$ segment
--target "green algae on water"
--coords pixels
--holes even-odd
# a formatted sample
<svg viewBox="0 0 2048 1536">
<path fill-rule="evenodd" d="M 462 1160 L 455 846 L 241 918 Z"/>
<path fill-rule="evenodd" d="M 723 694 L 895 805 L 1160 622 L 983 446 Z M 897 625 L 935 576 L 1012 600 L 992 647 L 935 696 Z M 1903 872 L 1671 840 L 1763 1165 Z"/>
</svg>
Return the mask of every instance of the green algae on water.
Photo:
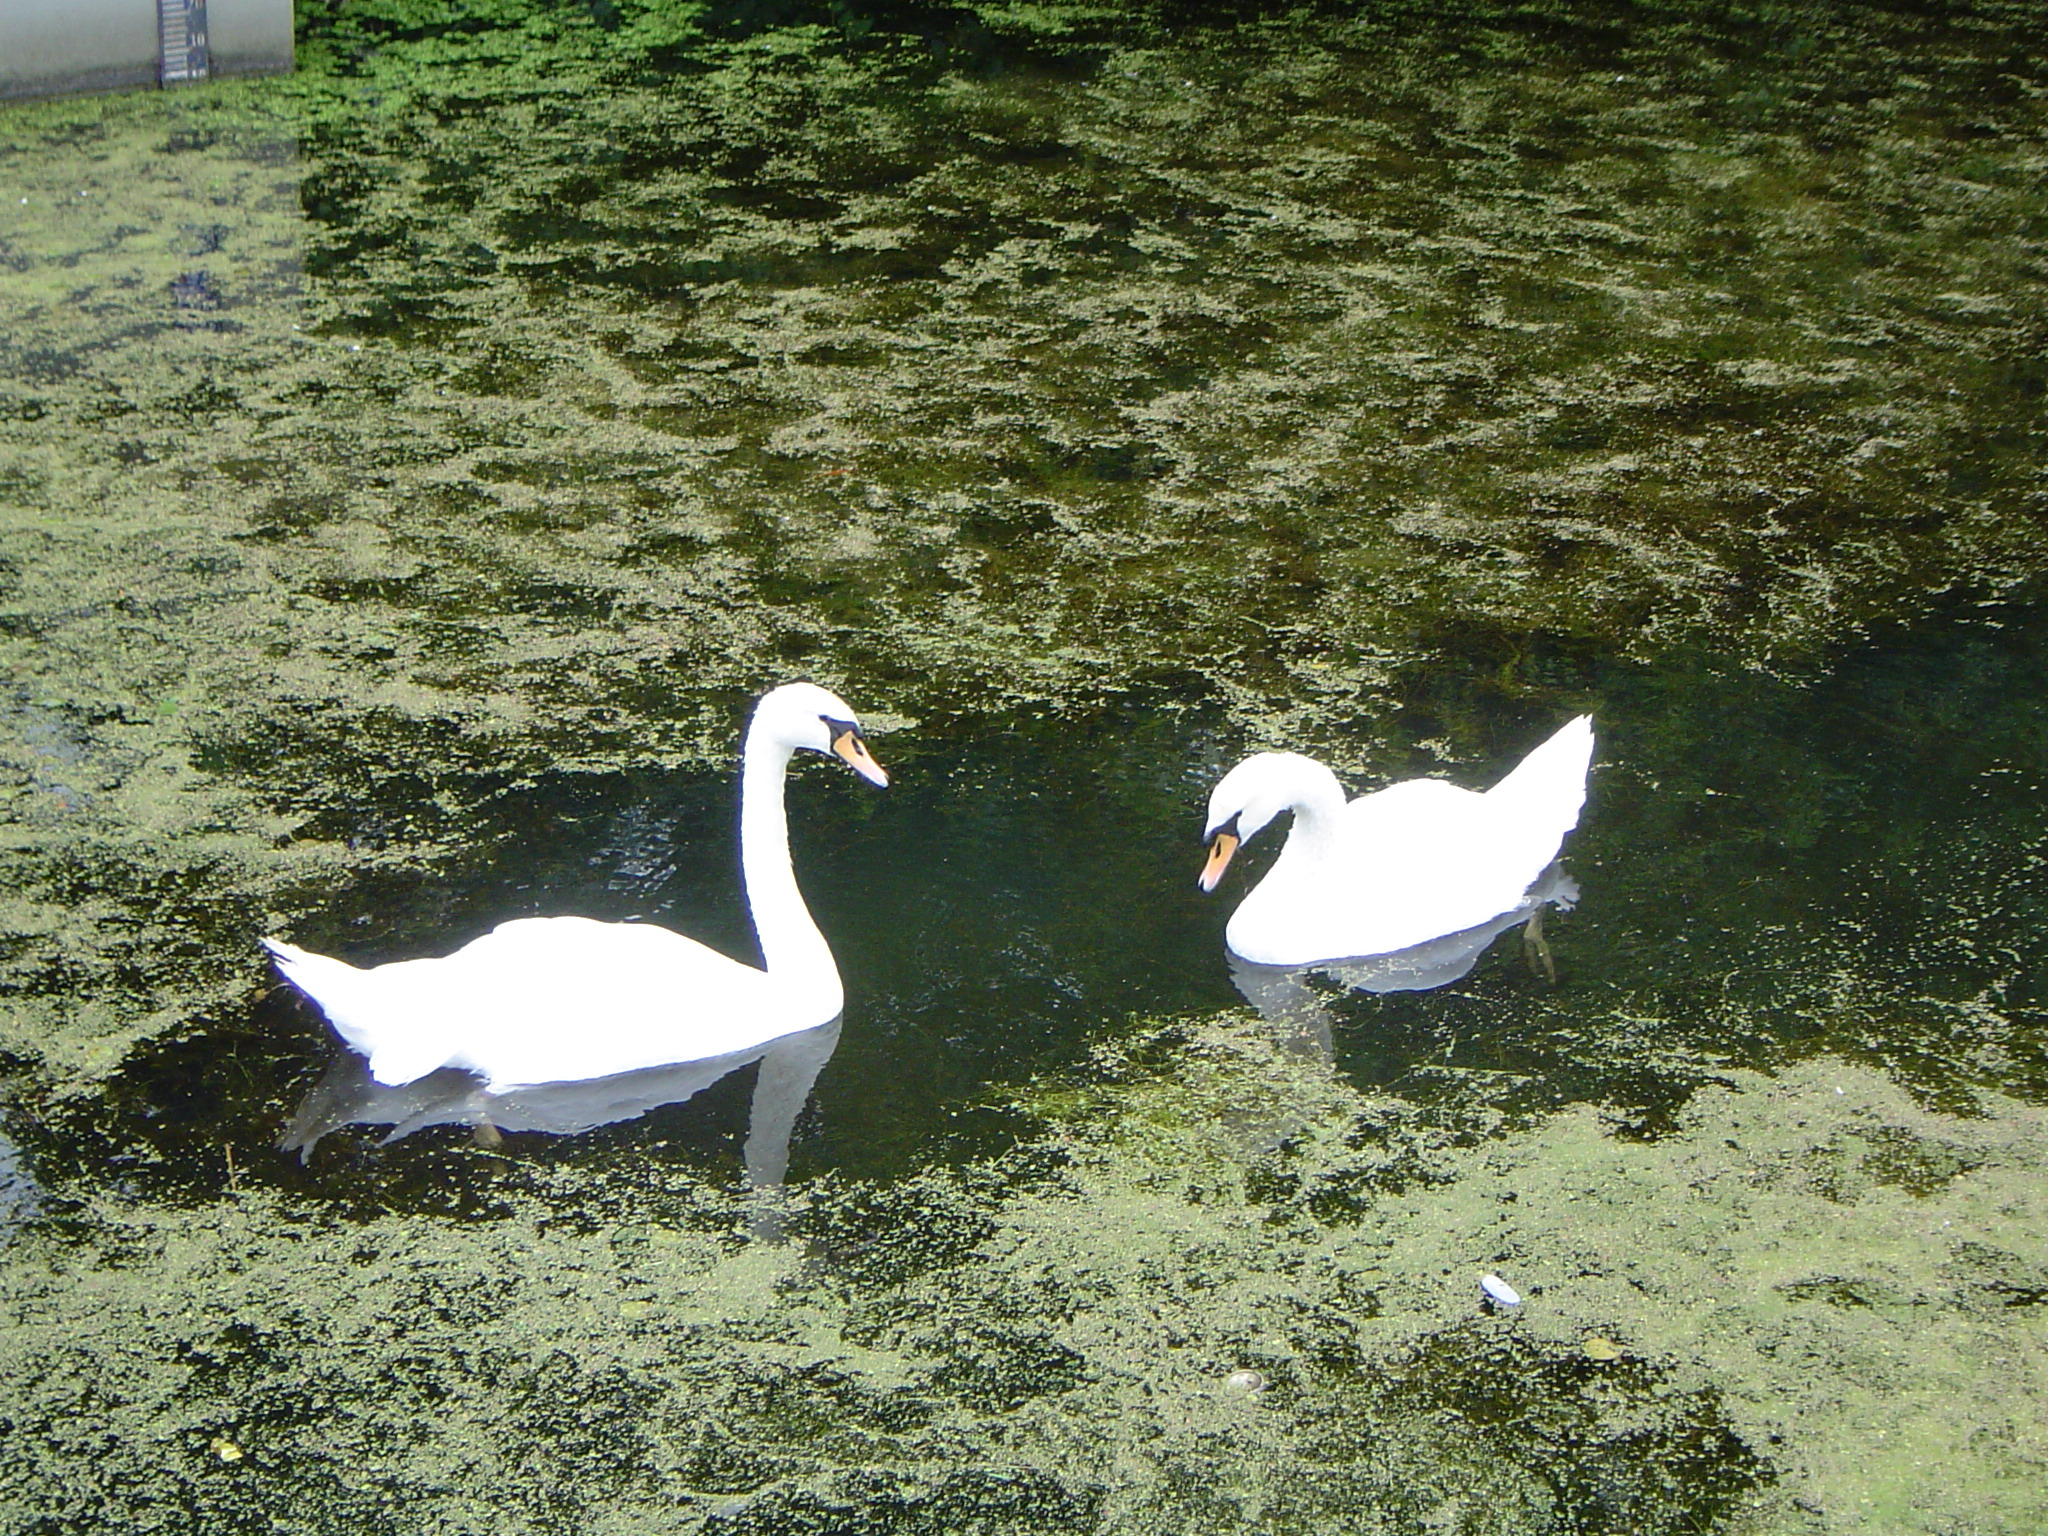
<svg viewBox="0 0 2048 1536">
<path fill-rule="evenodd" d="M 2024 1532 L 2040 1519 L 2042 1271 L 2031 1252 L 2047 1146 L 2037 1110 L 2002 1101 L 1968 1122 L 1922 1111 L 1875 1073 L 1826 1061 L 1702 1094 L 1676 1134 L 1652 1146 L 1616 1141 L 1589 1110 L 1474 1146 L 1440 1139 L 1395 1100 L 1361 1095 L 1244 1023 L 1192 1020 L 1104 1054 L 1118 1091 L 1075 1114 L 1079 1084 L 1045 1084 L 1045 1133 L 1007 1162 L 873 1186 L 825 1181 L 775 1198 L 785 1241 L 749 1240 L 747 1203 L 650 1164 L 636 1181 L 498 1162 L 505 1213 L 489 1221 L 335 1220 L 258 1193 L 182 1218 L 108 1199 L 23 1242 L 6 1269 L 5 1373 L 22 1386 L 0 1491 L 61 1528 L 222 1529 L 259 1515 L 275 1529 L 800 1531 L 860 1527 L 897 1530 L 1779 1531 L 1972 1528 Z M 1316 1188 L 1365 1180 L 1383 1192 L 1335 1217 L 1317 1212 Z M 1506 1273 L 1526 1299 L 1513 1317 L 1486 1314 L 1476 1281 Z M 1898 1147 L 1949 1157 L 1946 1175 L 1896 1178 Z M 1622 1342 L 1619 1359 L 1589 1358 L 1588 1332 Z M 229 1473 L 213 1447 L 223 1437 L 245 1453 Z M 1249 1397 L 1228 1380 L 1247 1369 L 1268 1383 Z M 1978 1371 L 1997 1371 L 2001 1394 L 1968 1389 Z M 1381 1178 L 1403 1143 L 1411 1177 Z"/>
<path fill-rule="evenodd" d="M 1993 640 L 2042 579 L 2042 69 L 2030 7 L 1462 5 L 1219 15 L 1032 6 L 793 13 L 387 0 L 309 11 L 299 77 L 0 112 L 0 648 L 8 805 L 0 931 L 5 1128 L 43 1183 L 0 1254 L 0 1522 L 8 1529 L 694 1530 L 2029 1531 L 2041 1526 L 2039 963 L 2032 939 L 2029 694 L 1971 682 L 2025 671 L 2029 648 Z M 1655 922 L 1586 935 L 1555 998 L 1500 982 L 1339 1018 L 1344 1079 L 1213 1018 L 1166 1038 L 1102 1003 L 1100 1069 L 995 1089 L 1016 1152 L 884 1179 L 817 1178 L 765 1214 L 662 1139 L 501 1159 L 425 1144 L 338 1194 L 248 1166 L 319 1033 L 260 992 L 259 933 L 401 913 L 417 946 L 526 856 L 524 816 L 723 766 L 748 695 L 799 672 L 920 723 L 928 772 L 978 728 L 1049 741 L 1138 701 L 1186 724 L 1184 799 L 1227 752 L 1283 743 L 1377 772 L 1495 761 L 1529 721 L 1596 704 L 1618 713 L 1608 807 L 1643 843 L 1586 841 L 1615 897 L 1684 892 Z M 1948 708 L 1911 689 L 1828 693 L 1825 752 L 1743 724 L 1743 679 L 1777 712 L 1907 637 L 1955 628 Z M 1957 815 L 1933 819 L 1857 752 L 1939 740 L 1953 734 Z M 135 1134 L 163 1084 L 224 1094 L 219 1147 Z M 1513 1318 L 1480 1312 L 1476 1276 L 1495 1270 L 1527 1298 Z"/>
</svg>

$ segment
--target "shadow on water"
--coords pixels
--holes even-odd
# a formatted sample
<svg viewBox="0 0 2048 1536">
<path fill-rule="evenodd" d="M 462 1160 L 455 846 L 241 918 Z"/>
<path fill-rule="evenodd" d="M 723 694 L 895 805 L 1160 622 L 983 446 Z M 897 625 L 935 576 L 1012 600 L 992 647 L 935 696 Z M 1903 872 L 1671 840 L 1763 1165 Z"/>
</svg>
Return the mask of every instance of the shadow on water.
<svg viewBox="0 0 2048 1536">
<path fill-rule="evenodd" d="M 1594 708 L 1602 735 L 1587 812 L 1562 861 L 1584 898 L 1548 920 L 1555 981 L 1516 942 L 1496 943 L 1451 983 L 1424 992 L 1353 992 L 1321 982 L 1337 1063 L 1352 1080 L 1425 1102 L 1513 1116 L 1579 1100 L 1610 1103 L 1637 1134 L 1656 1135 L 1702 1081 L 1821 1048 L 1881 1064 L 1934 1104 L 1967 1111 L 1978 1088 L 2048 1094 L 2042 1035 L 2044 901 L 2032 873 L 2048 846 L 2040 795 L 2048 769 L 2048 622 L 2020 610 L 1969 616 L 1877 639 L 1824 676 L 1771 677 L 1695 658 L 1587 673 L 1568 688 L 1569 704 L 1540 711 L 1451 677 L 1339 772 L 1355 790 L 1403 773 L 1447 719 L 1484 744 L 1452 776 L 1483 784 L 1568 708 Z M 888 1176 L 1001 1148 L 1015 1135 L 1002 1086 L 1075 1064 L 1115 1021 L 1243 1006 L 1220 942 L 1222 920 L 1260 867 L 1235 875 L 1215 902 L 1195 892 L 1201 798 L 1236 752 L 1206 709 L 1135 706 L 1084 722 L 1004 721 L 977 729 L 903 730 L 877 742 L 896 783 L 876 794 L 821 761 L 800 766 L 789 789 L 796 865 L 848 982 L 844 1034 L 794 1127 L 790 1172 Z M 298 939 L 363 963 L 445 950 L 505 918 L 550 911 L 665 923 L 752 959 L 735 872 L 733 787 L 723 778 L 563 778 L 502 804 L 475 863 L 433 889 L 365 886 L 297 927 Z M 490 1206 L 445 1166 L 467 1131 L 449 1127 L 379 1151 L 367 1134 L 324 1142 L 305 1173 L 270 1151 L 293 1105 L 334 1055 L 319 1017 L 281 988 L 229 1029 L 161 1049 L 122 1075 L 93 1143 L 145 1170 L 223 1170 L 204 1149 L 240 1148 L 241 1174 L 346 1193 L 361 1181 L 455 1211 Z M 737 1177 L 753 1076 L 746 1062 L 687 1100 L 563 1140 L 507 1123 L 518 1155 L 554 1159 L 680 1157 Z"/>
<path fill-rule="evenodd" d="M 744 1066 L 756 1067 L 743 1157 L 748 1183 L 757 1189 L 778 1185 L 786 1174 L 794 1125 L 841 1036 L 839 1020 L 784 1036 L 763 1047 L 593 1079 L 547 1083 L 491 1094 L 474 1073 L 446 1067 L 403 1085 L 380 1084 L 370 1073 L 367 1059 L 344 1051 L 298 1106 L 278 1145 L 308 1161 L 322 1138 L 348 1125 L 390 1127 L 377 1145 L 384 1146 L 432 1125 L 468 1126 L 479 1145 L 498 1147 L 505 1131 L 571 1135 L 641 1117 L 665 1106 L 682 1105 Z"/>
</svg>

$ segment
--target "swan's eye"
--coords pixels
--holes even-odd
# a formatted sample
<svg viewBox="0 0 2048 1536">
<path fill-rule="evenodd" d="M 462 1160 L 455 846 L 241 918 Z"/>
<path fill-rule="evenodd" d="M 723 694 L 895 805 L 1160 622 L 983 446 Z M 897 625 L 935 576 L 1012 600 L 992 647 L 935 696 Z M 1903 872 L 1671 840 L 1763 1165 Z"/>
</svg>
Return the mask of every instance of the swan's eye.
<svg viewBox="0 0 2048 1536">
<path fill-rule="evenodd" d="M 1218 837 L 1228 836 L 1234 844 L 1243 842 L 1239 829 L 1239 817 L 1242 812 L 1234 812 L 1225 822 L 1206 835 L 1203 840 L 1206 846 Z"/>
</svg>

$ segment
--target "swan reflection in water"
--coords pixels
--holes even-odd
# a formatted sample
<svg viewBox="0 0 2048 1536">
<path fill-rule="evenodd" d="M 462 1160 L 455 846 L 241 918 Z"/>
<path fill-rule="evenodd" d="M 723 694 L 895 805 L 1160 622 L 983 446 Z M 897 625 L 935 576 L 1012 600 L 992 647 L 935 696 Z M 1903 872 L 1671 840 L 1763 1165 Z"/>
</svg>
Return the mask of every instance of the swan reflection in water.
<svg viewBox="0 0 2048 1536">
<path fill-rule="evenodd" d="M 503 1131 L 537 1131 L 563 1136 L 638 1117 L 664 1105 L 684 1102 L 738 1069 L 759 1062 L 743 1158 L 749 1183 L 758 1189 L 779 1186 L 787 1171 L 794 1126 L 839 1038 L 839 1019 L 734 1053 L 590 1079 L 542 1084 L 489 1094 L 480 1076 L 446 1067 L 402 1085 L 382 1085 L 371 1076 L 367 1059 L 351 1051 L 343 1054 L 302 1102 L 279 1141 L 280 1149 L 308 1159 L 320 1139 L 346 1125 L 390 1125 L 380 1147 L 433 1124 L 470 1125 L 487 1145 Z"/>
<path fill-rule="evenodd" d="M 1282 1030 L 1282 1042 L 1302 1053 L 1335 1062 L 1327 984 L 1319 987 L 1312 978 L 1323 977 L 1341 989 L 1380 993 L 1432 990 L 1464 978 L 1500 934 L 1525 925 L 1524 942 L 1531 964 L 1555 981 L 1555 969 L 1541 926 L 1545 907 L 1569 910 L 1579 899 L 1578 885 L 1554 862 L 1531 884 L 1520 905 L 1484 923 L 1392 953 L 1289 967 L 1255 964 L 1225 949 L 1234 985 L 1261 1015 Z"/>
</svg>

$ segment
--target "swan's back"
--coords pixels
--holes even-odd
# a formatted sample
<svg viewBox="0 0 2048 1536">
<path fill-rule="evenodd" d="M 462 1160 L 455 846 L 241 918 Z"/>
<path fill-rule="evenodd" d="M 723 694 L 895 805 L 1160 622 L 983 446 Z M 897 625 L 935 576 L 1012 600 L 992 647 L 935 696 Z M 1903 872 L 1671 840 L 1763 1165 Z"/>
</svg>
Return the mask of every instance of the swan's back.
<svg viewBox="0 0 2048 1536">
<path fill-rule="evenodd" d="M 1590 715 L 1573 719 L 1533 751 L 1504 778 L 1482 796 L 1492 831 L 1492 861 L 1506 881 L 1520 880 L 1515 900 L 1557 856 L 1565 836 L 1577 825 L 1584 803 L 1594 739 Z"/>
<path fill-rule="evenodd" d="M 1353 803 L 1360 806 L 1402 795 L 1372 819 L 1374 839 L 1384 839 L 1390 897 L 1406 911 L 1398 925 L 1415 935 L 1398 948 L 1482 924 L 1519 906 L 1533 881 L 1555 860 L 1565 836 L 1577 823 L 1583 805 L 1593 743 L 1591 716 L 1581 716 L 1565 724 L 1489 790 L 1477 794 L 1436 780 L 1414 781 Z"/>
<path fill-rule="evenodd" d="M 1514 907 L 1549 858 L 1532 859 L 1537 838 L 1486 796 L 1437 779 L 1402 783 L 1352 801 L 1346 809 L 1341 871 L 1333 881 L 1332 913 L 1341 913 L 1344 930 L 1336 951 L 1353 956 L 1389 953 L 1478 925 Z M 1550 839 L 1553 853 L 1561 833 Z"/>
</svg>

